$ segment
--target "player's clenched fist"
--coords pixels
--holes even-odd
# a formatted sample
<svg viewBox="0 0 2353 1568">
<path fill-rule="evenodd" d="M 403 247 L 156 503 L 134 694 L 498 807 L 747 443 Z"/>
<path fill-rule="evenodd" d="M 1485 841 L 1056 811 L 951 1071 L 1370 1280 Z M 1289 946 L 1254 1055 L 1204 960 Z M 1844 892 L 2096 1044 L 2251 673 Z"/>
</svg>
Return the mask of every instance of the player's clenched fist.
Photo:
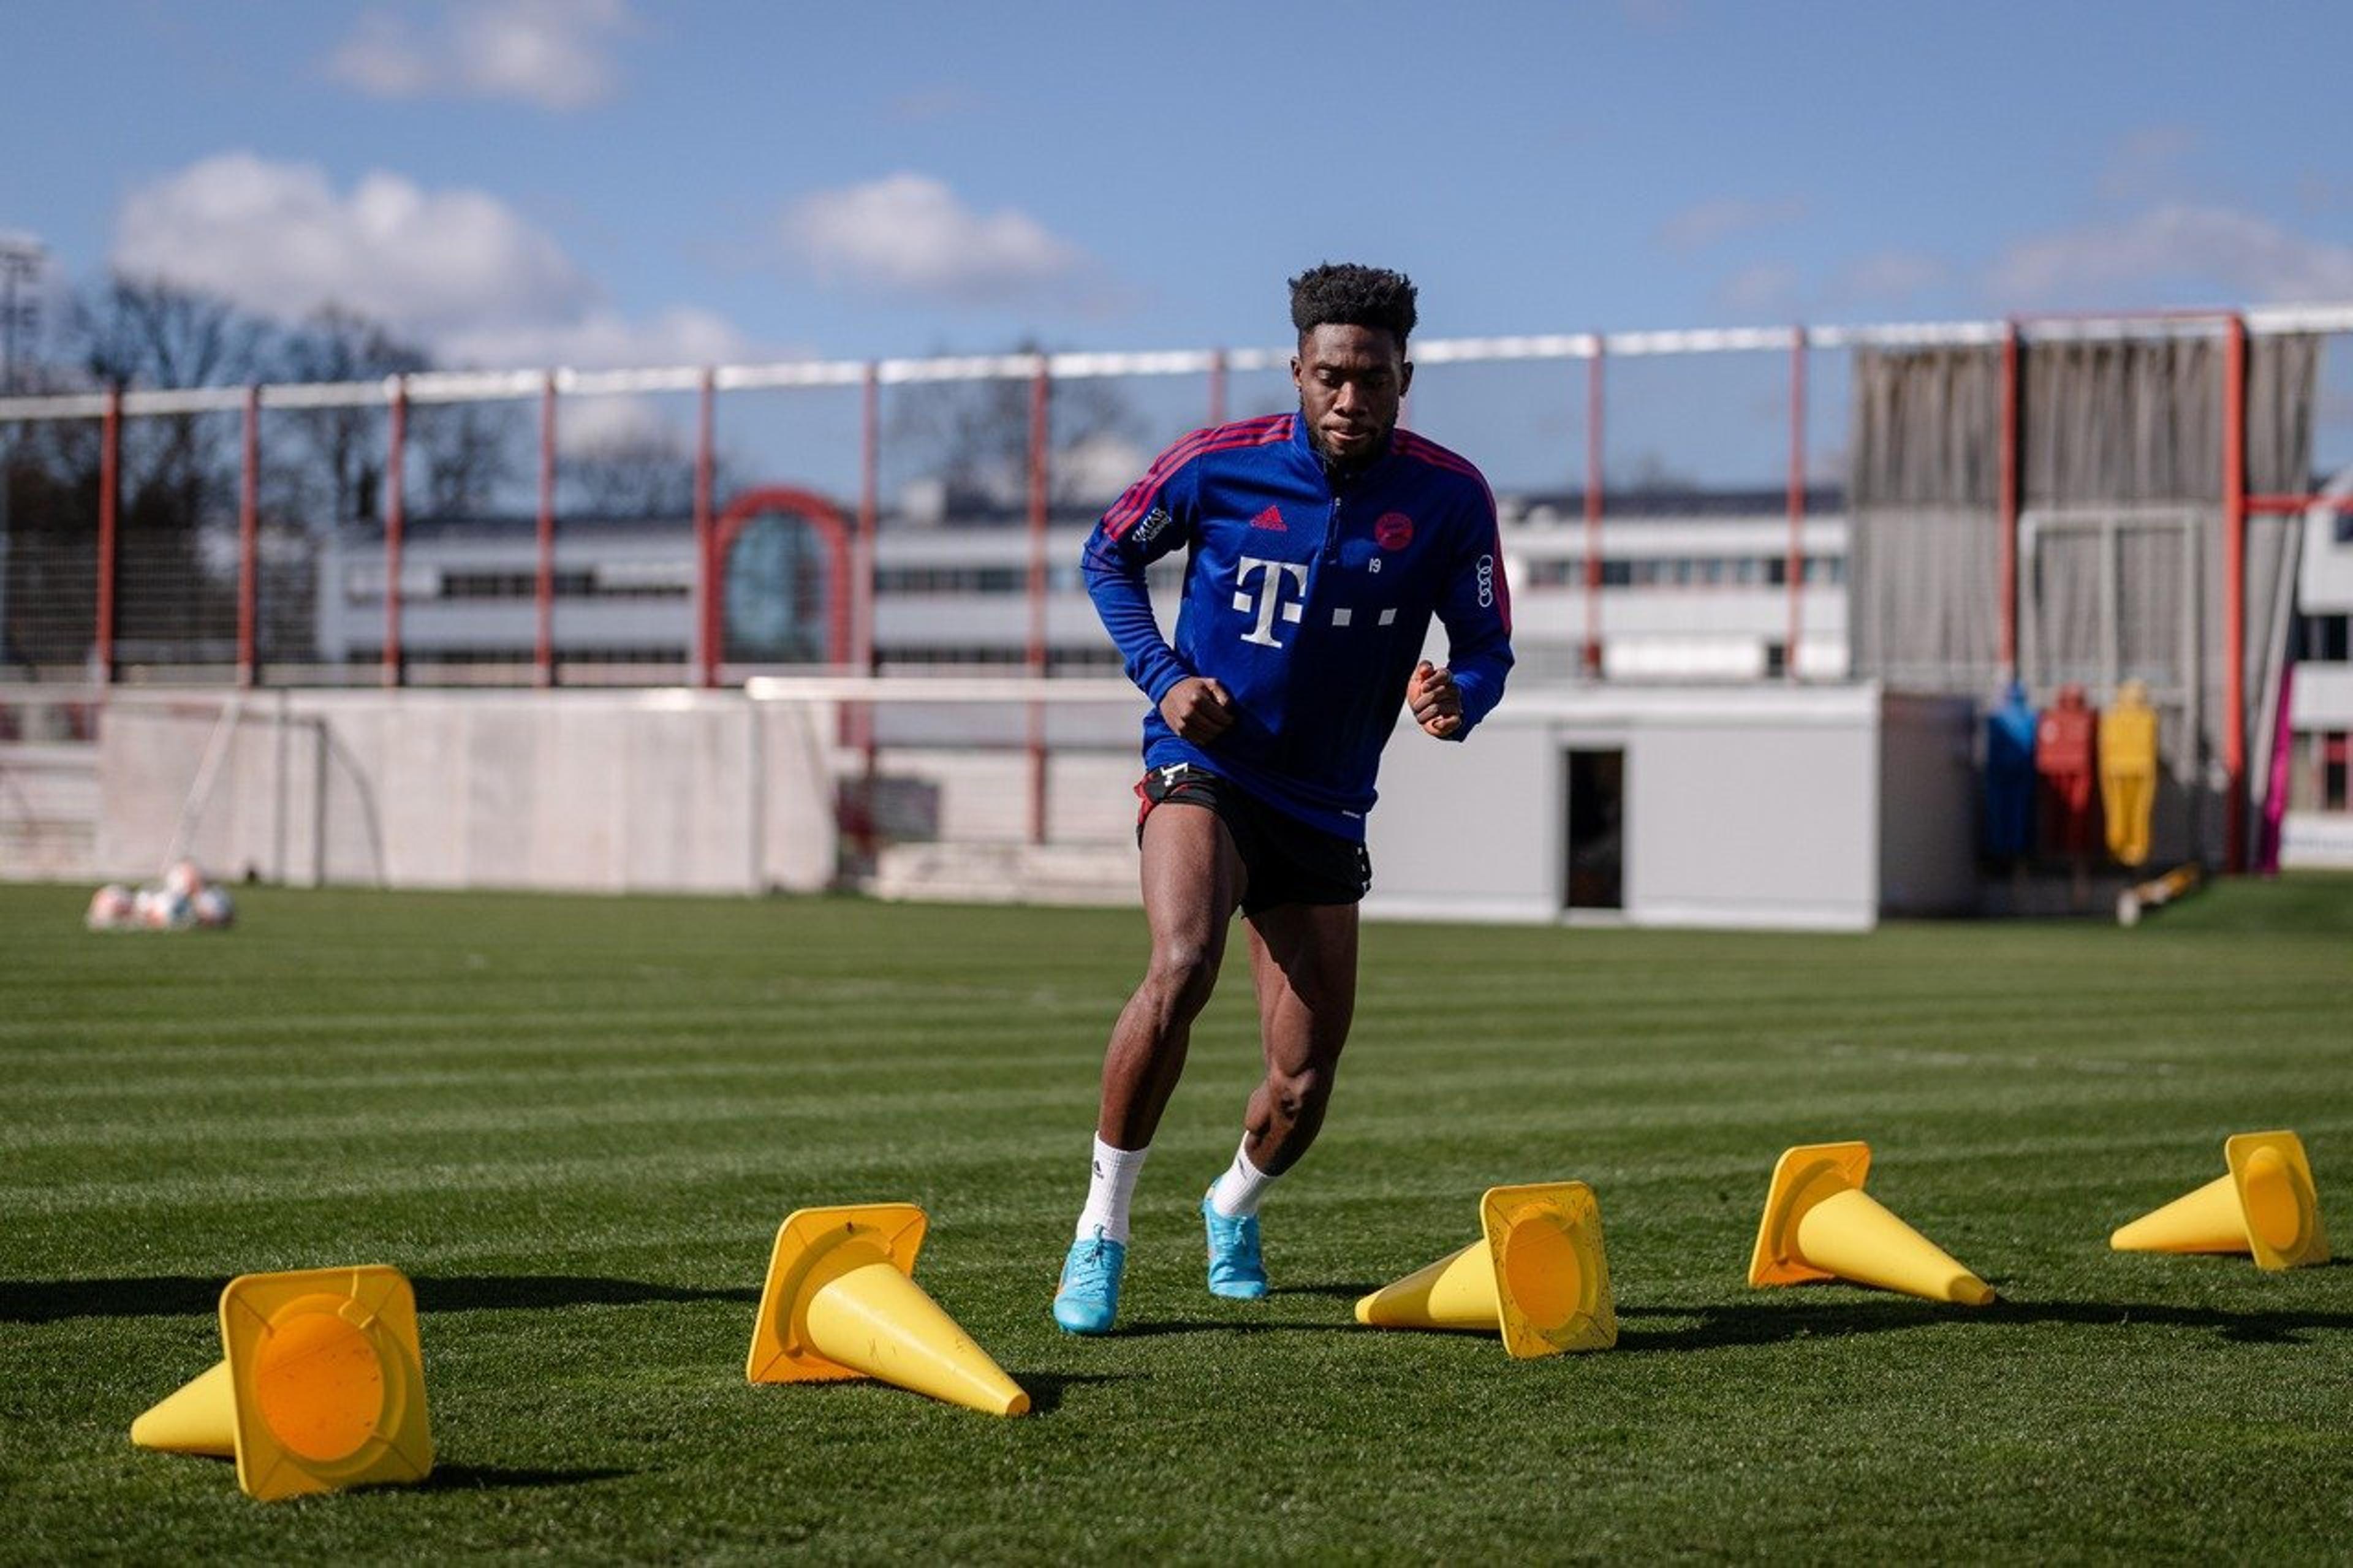
<svg viewBox="0 0 2353 1568">
<path fill-rule="evenodd" d="M 1461 698 L 1449 668 L 1434 666 L 1426 659 L 1419 662 L 1409 680 L 1406 701 L 1417 723 L 1430 735 L 1442 739 L 1453 735 L 1462 724 Z"/>
<path fill-rule="evenodd" d="M 1215 679 L 1190 676 L 1171 688 L 1158 704 L 1162 717 L 1180 738 L 1198 745 L 1211 742 L 1225 732 L 1233 723 L 1234 712 L 1231 701 L 1224 688 Z"/>
</svg>

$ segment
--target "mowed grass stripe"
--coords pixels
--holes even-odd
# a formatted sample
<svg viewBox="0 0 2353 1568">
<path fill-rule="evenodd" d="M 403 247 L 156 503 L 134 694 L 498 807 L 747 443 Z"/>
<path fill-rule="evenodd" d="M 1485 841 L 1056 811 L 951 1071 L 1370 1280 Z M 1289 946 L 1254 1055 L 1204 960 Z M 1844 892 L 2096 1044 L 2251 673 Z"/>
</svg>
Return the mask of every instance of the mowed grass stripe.
<svg viewBox="0 0 2353 1568">
<path fill-rule="evenodd" d="M 1132 912 L 917 909 L 860 903 L 249 892 L 227 938 L 104 941 L 76 929 L 84 889 L 0 889 L 0 1391 L 12 1546 L 26 1559 L 967 1560 L 1258 1557 L 2340 1559 L 2346 1524 L 2319 1501 L 2353 1493 L 2353 1312 L 2343 1268 L 2267 1277 L 2240 1259 L 2116 1256 L 2108 1228 L 2219 1173 L 2225 1131 L 2298 1126 L 2322 1176 L 2353 1167 L 2353 883 L 2227 884 L 2128 934 L 2094 925 L 1893 927 L 1866 938 L 1368 926 L 1358 1026 L 1326 1139 L 1266 1210 L 1277 1294 L 1253 1308 L 1208 1301 L 1199 1288 L 1198 1191 L 1229 1157 L 1257 1052 L 1239 946 L 1145 1174 L 1124 1336 L 1079 1342 L 1054 1331 L 1044 1308 L 1081 1190 L 1102 1040 L 1143 959 Z M 365 1258 L 404 1267 L 418 1280 L 443 1484 L 266 1510 L 244 1506 L 219 1467 L 130 1450 L 128 1420 L 218 1353 L 210 1298 L 233 1272 Z M 926 1284 L 1039 1400 L 1031 1419 L 995 1424 L 883 1387 L 748 1388 L 740 1363 L 768 1242 L 790 1207 L 886 1197 L 927 1205 Z M 1514 1363 L 1487 1337 L 1360 1331 L 1350 1296 L 1471 1241 L 1483 1185 L 1571 1175 L 1599 1189 L 1622 1327 L 1616 1353 Z M 1995 1282 L 2005 1301 L 1977 1314 L 1842 1286 L 1751 1292 L 1743 1270 L 1771 1161 L 1786 1142 L 1867 1137 L 1882 1200 Z"/>
<path fill-rule="evenodd" d="M 501 1058 L 434 1071 L 302 1071 L 277 1085 L 295 1100 L 269 1121 L 272 1142 L 301 1142 L 387 1128 L 498 1135 L 540 1125 L 621 1125 L 742 1115 L 802 1121 L 985 1115 L 1068 1100 L 1099 1051 L 930 1058 L 919 1090 L 907 1090 L 902 1069 L 869 1062 L 781 1062 L 777 1059 L 695 1059 L 510 1067 Z M 1713 1092 L 1718 1102 L 1698 1109 L 1713 1121 L 1775 1119 L 1813 1108 L 1825 1085 L 1835 1085 L 1856 1111 L 1881 1111 L 1915 1101 L 1957 1112 L 2034 1102 L 2133 1104 L 2181 1093 L 2173 1065 L 1831 1047 L 1820 1060 L 1784 1051 L 1693 1062 L 1646 1057 L 1546 1065 L 1506 1051 L 1418 1058 L 1411 1052 L 1345 1071 L 1345 1098 L 1359 1116 L 1382 1116 L 1384 1097 L 1406 1097 L 1400 1117 L 1426 1116 L 1434 1101 L 1420 1078 L 1435 1066 L 1446 1069 L 1439 1104 L 1511 1104 L 1522 1120 L 1631 1116 L 1672 1125 L 1689 1092 Z M 0 1126 L 0 1152 L 146 1142 L 250 1142 L 252 1092 L 205 1073 L 41 1086 L 12 1094 L 20 1118 Z M 2227 1072 L 2200 1068 L 2200 1076 L 2233 1083 L 2304 1072 L 2297 1059 L 2270 1059 Z M 1757 1084 L 1780 1088 L 1802 1075 L 1802 1095 L 1724 1097 Z M 302 1109 L 364 1100 L 376 1109 Z M 1004 1079 L 1029 1079 L 1043 1088 L 1001 1088 Z"/>
</svg>

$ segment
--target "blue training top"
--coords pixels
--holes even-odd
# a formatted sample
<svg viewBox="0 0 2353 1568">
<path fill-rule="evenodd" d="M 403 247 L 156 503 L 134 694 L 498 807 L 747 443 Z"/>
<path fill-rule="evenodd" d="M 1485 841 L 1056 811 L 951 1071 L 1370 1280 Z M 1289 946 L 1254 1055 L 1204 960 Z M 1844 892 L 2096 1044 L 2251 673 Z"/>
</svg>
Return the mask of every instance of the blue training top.
<svg viewBox="0 0 2353 1568">
<path fill-rule="evenodd" d="M 1394 728 L 1433 612 L 1446 626 L 1466 734 L 1499 700 L 1511 663 L 1510 615 L 1493 497 L 1478 469 L 1460 456 L 1400 428 L 1383 455 L 1334 489 L 1295 412 L 1197 430 L 1169 447 L 1101 519 L 1082 557 L 1088 590 L 1131 678 L 1154 703 L 1144 722 L 1144 761 L 1152 767 L 1188 761 L 1228 777 L 1273 807 L 1324 831 L 1361 842 L 1382 748 Z M 1157 710 L 1166 692 L 1189 675 L 1217 679 L 1237 710 L 1232 728 L 1204 747 L 1178 739 Z M 1189 550 L 1174 647 L 1162 637 L 1147 593 L 1145 566 L 1182 545 Z"/>
</svg>

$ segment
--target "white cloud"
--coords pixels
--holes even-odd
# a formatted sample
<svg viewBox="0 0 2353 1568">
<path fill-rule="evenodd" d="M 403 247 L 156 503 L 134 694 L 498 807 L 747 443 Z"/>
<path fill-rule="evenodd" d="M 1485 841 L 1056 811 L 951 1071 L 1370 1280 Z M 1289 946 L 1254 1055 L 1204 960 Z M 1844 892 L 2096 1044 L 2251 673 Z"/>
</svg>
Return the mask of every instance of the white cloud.
<svg viewBox="0 0 2353 1568">
<path fill-rule="evenodd" d="M 111 263 L 117 270 L 213 292 L 257 313 L 291 322 L 332 304 L 420 337 L 448 363 L 490 367 L 570 364 L 581 368 L 711 363 L 751 357 L 734 326 L 712 311 L 681 305 L 636 321 L 613 310 L 554 241 L 490 194 L 462 190 L 427 191 L 400 174 L 373 172 L 342 194 L 317 165 L 273 163 L 246 152 L 215 156 L 132 194 L 119 213 Z"/>
<path fill-rule="evenodd" d="M 396 99 L 447 95 L 516 100 L 551 110 L 577 110 L 606 101 L 616 90 L 617 73 L 612 56 L 614 45 L 631 25 L 624 0 L 454 0 L 435 26 L 420 29 L 399 13 L 382 9 L 364 12 L 326 64 L 329 75 L 375 97 Z"/>
<path fill-rule="evenodd" d="M 1795 198 L 1771 199 L 1725 198 L 1696 204 L 1675 214 L 1661 225 L 1654 235 L 1656 242 L 1666 249 L 1686 253 L 1706 248 L 1734 236 L 1798 222 L 1805 216 L 1805 203 Z"/>
<path fill-rule="evenodd" d="M 1992 267 L 1989 282 L 2000 303 L 2010 307 L 2047 306 L 2095 301 L 2117 305 L 2120 289 L 2172 291 L 2178 298 L 2294 301 L 2353 299 L 2353 247 L 2308 239 L 2260 216 L 2227 208 L 2175 203 L 2158 206 L 2121 222 L 2091 225 L 2022 240 L 2009 247 Z M 2145 294 L 2137 303 L 2157 302 Z"/>
<path fill-rule="evenodd" d="M 593 309 L 570 319 L 535 323 L 488 321 L 452 331 L 437 344 L 452 363 L 491 367 L 558 364 L 583 369 L 717 363 L 748 359 L 754 352 L 733 324 L 712 312 L 691 307 L 673 307 L 637 321 L 607 309 Z"/>
<path fill-rule="evenodd" d="M 630 395 L 608 395 L 564 399 L 559 411 L 559 444 L 565 451 L 576 455 L 632 449 L 689 449 L 692 437 L 688 427 L 668 416 L 662 406 L 650 398 Z"/>
<path fill-rule="evenodd" d="M 1091 269 L 1085 255 L 1028 216 L 1009 208 L 984 215 L 968 208 L 945 184 L 929 176 L 902 172 L 864 184 L 814 194 L 795 204 L 784 216 L 780 231 L 788 255 L 824 282 L 966 305 L 993 305 L 1036 298 L 1080 282 Z"/>
<path fill-rule="evenodd" d="M 271 163 L 247 152 L 213 156 L 131 195 L 118 215 L 111 263 L 129 274 L 161 277 L 216 293 L 265 315 L 294 319 L 331 303 L 430 333 L 456 325 L 502 317 L 542 321 L 565 319 L 589 307 L 595 291 L 555 244 L 489 194 L 465 190 L 428 192 L 397 174 L 370 173 L 343 195 L 316 164 Z"/>
</svg>

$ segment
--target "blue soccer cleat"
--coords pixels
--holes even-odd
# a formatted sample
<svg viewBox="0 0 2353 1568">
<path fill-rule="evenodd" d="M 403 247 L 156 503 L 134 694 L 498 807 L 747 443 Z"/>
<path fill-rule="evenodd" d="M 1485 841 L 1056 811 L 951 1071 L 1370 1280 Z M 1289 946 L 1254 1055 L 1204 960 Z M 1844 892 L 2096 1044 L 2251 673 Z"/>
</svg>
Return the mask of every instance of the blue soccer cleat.
<svg viewBox="0 0 2353 1568">
<path fill-rule="evenodd" d="M 1099 1226 L 1093 1235 L 1072 1242 L 1052 1304 L 1053 1319 L 1062 1330 L 1072 1334 L 1101 1335 L 1110 1331 L 1115 1320 L 1126 1245 L 1105 1237 Z"/>
<path fill-rule="evenodd" d="M 1265 1297 L 1269 1289 L 1261 1258 L 1259 1220 L 1255 1215 L 1230 1217 L 1220 1215 L 1206 1194 L 1201 1205 L 1206 1227 L 1208 1261 L 1208 1288 L 1212 1295 L 1227 1300 L 1253 1300 Z"/>
</svg>

